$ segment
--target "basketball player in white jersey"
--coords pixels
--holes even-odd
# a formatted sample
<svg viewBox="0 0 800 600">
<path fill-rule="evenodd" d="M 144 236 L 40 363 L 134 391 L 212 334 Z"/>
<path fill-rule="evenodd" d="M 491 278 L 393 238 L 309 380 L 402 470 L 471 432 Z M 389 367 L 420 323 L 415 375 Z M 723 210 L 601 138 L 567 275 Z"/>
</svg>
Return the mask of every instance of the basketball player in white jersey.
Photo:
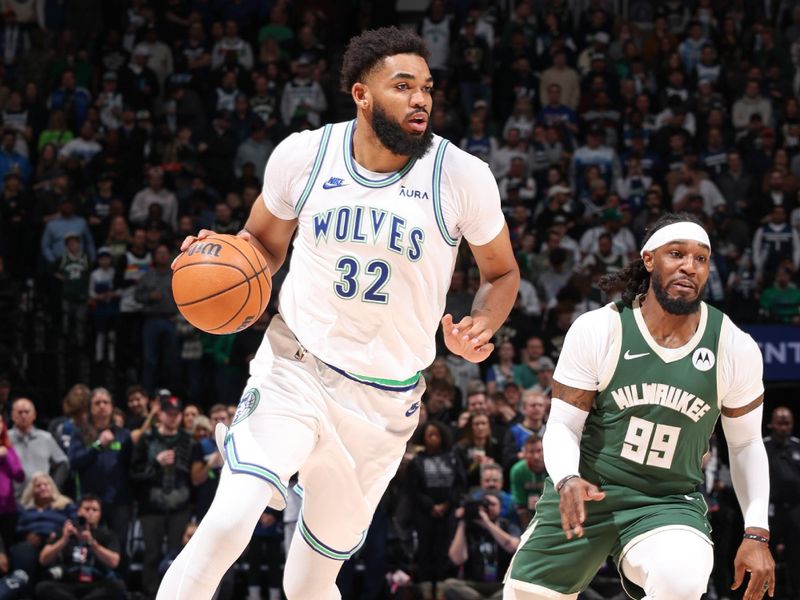
<svg viewBox="0 0 800 600">
<path fill-rule="evenodd" d="M 343 60 L 342 87 L 352 95 L 358 113 L 355 120 L 292 135 L 277 147 L 266 166 L 263 189 L 241 234 L 263 253 L 273 274 L 281 267 L 294 235 L 290 268 L 279 298 L 280 307 L 251 366 L 251 376 L 229 431 L 218 436 L 226 462 L 214 502 L 192 539 L 167 572 L 158 593 L 158 600 L 209 600 L 223 574 L 243 551 L 265 506 L 284 508 L 289 478 L 298 471 L 303 504 L 285 566 L 284 589 L 289 600 L 339 600 L 335 580 L 342 563 L 361 546 L 377 504 L 399 464 L 408 439 L 417 424 L 424 382 L 419 374 L 435 357 L 434 336 L 441 320 L 447 349 L 475 363 L 486 359 L 494 347 L 489 340 L 508 315 L 517 294 L 519 275 L 501 210 L 498 190 L 487 165 L 430 132 L 432 82 L 424 44 L 416 34 L 391 27 L 367 32 L 351 40 Z M 482 284 L 475 297 L 471 314 L 458 323 L 442 312 L 461 237 L 467 240 L 480 270 Z M 186 238 L 183 250 L 198 238 Z"/>
</svg>

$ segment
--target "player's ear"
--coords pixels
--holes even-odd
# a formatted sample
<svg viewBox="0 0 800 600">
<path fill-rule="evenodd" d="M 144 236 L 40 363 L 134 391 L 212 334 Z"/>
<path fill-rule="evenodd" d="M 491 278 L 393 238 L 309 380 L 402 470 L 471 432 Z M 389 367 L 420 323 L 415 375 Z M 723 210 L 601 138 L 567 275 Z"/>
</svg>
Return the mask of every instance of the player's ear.
<svg viewBox="0 0 800 600">
<path fill-rule="evenodd" d="M 358 109 L 366 109 L 370 103 L 370 95 L 368 87 L 362 83 L 354 83 L 351 89 L 351 95 Z"/>
<path fill-rule="evenodd" d="M 642 257 L 643 262 L 646 270 L 651 274 L 654 268 L 654 263 L 655 255 L 654 251 L 644 251 Z"/>
</svg>

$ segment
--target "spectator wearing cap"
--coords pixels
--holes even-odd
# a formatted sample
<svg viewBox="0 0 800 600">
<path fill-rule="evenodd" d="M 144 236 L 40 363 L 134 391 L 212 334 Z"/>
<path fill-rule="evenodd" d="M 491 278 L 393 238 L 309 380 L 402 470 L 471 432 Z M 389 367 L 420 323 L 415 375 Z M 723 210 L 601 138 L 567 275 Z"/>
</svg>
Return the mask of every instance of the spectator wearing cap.
<svg viewBox="0 0 800 600">
<path fill-rule="evenodd" d="M 102 504 L 103 517 L 109 527 L 123 543 L 127 537 L 127 531 L 130 519 L 130 508 L 131 498 L 129 480 L 129 471 L 133 446 L 129 431 L 114 424 L 112 417 L 114 405 L 110 392 L 104 388 L 95 388 L 91 395 L 88 418 L 73 434 L 69 445 L 68 456 L 72 473 L 75 477 L 78 496 L 89 494 L 96 495 Z"/>
<path fill-rule="evenodd" d="M 67 121 L 73 129 L 78 129 L 85 119 L 92 100 L 91 93 L 86 89 L 77 85 L 75 72 L 70 67 L 62 71 L 60 86 L 53 91 L 48 99 L 47 106 L 48 110 L 64 110 Z"/>
<path fill-rule="evenodd" d="M 75 159 L 82 167 L 86 167 L 91 160 L 102 150 L 102 146 L 94 139 L 95 135 L 95 130 L 92 124 L 87 120 L 81 125 L 79 137 L 73 139 L 62 147 L 59 152 L 59 160 L 66 160 Z"/>
<path fill-rule="evenodd" d="M 98 266 L 91 272 L 89 282 L 89 297 L 93 318 L 95 335 L 94 356 L 95 362 L 100 363 L 107 361 L 108 365 L 113 365 L 115 361 L 115 354 L 116 338 L 114 322 L 119 310 L 119 290 L 115 289 L 115 270 L 113 264 L 111 250 L 107 245 L 97 249 L 97 256 Z"/>
<path fill-rule="evenodd" d="M 745 136 L 750 126 L 752 116 L 756 114 L 760 115 L 762 122 L 768 127 L 772 124 L 773 109 L 770 100 L 761 95 L 759 81 L 755 79 L 751 79 L 746 82 L 744 95 L 733 103 L 731 116 L 733 125 L 737 133 L 737 140 Z"/>
<path fill-rule="evenodd" d="M 577 110 L 580 100 L 580 80 L 577 72 L 567 64 L 567 54 L 562 50 L 553 54 L 553 65 L 542 72 L 540 79 L 539 92 L 540 98 L 548 98 L 547 90 L 553 84 L 558 84 L 561 89 L 561 102 L 574 111 Z"/>
<path fill-rule="evenodd" d="M 260 120 L 251 128 L 249 137 L 238 146 L 234 163 L 234 171 L 237 178 L 242 177 L 242 168 L 245 164 L 249 163 L 253 164 L 256 177 L 261 181 L 263 177 L 264 170 L 268 159 L 275 147 L 273 143 L 267 138 L 264 124 Z"/>
<path fill-rule="evenodd" d="M 88 309 L 87 303 L 88 299 L 90 268 L 89 258 L 86 253 L 81 247 L 81 236 L 75 232 L 68 232 L 65 236 L 65 251 L 56 265 L 54 276 L 60 281 L 62 328 L 62 333 L 66 338 L 68 347 L 73 345 L 80 349 L 84 347 L 86 332 L 86 325 Z"/>
<path fill-rule="evenodd" d="M 124 98 L 118 87 L 118 74 L 112 71 L 108 71 L 103 76 L 102 85 L 102 89 L 98 95 L 95 105 L 99 108 L 101 122 L 106 129 L 118 129 L 122 124 L 122 117 L 124 102 Z"/>
<path fill-rule="evenodd" d="M 160 205 L 163 211 L 162 218 L 173 230 L 177 229 L 178 215 L 178 202 L 176 196 L 169 190 L 164 187 L 164 175 L 162 170 L 156 166 L 148 171 L 148 185 L 134 196 L 129 213 L 129 220 L 135 225 L 143 225 L 147 219 L 149 207 L 154 204 Z"/>
<path fill-rule="evenodd" d="M 183 530 L 191 517 L 191 455 L 192 439 L 190 434 L 181 428 L 182 404 L 178 398 L 171 396 L 160 399 L 159 426 L 146 432 L 134 447 L 131 464 L 131 480 L 134 484 L 144 539 L 144 549 L 142 583 L 145 593 L 154 596 L 159 583 L 158 566 L 164 555 L 162 548 L 165 538 L 167 553 L 179 549 Z"/>
<path fill-rule="evenodd" d="M 52 266 L 59 261 L 64 254 L 67 234 L 74 234 L 78 236 L 81 245 L 88 255 L 89 259 L 93 262 L 96 254 L 94 241 L 86 221 L 83 217 L 75 215 L 75 203 L 69 196 L 64 196 L 60 202 L 58 215 L 47 221 L 41 240 L 41 249 L 42 255 L 48 265 Z"/>
<path fill-rule="evenodd" d="M 157 76 L 147 65 L 150 55 L 148 47 L 139 43 L 134 49 L 130 62 L 120 71 L 120 89 L 127 102 L 136 110 L 153 110 L 155 100 L 160 93 L 160 89 Z"/>
<path fill-rule="evenodd" d="M 143 306 L 144 322 L 142 328 L 143 361 L 142 380 L 144 386 L 150 394 L 155 390 L 159 375 L 159 366 L 163 366 L 167 372 L 162 376 L 173 386 L 178 380 L 178 339 L 175 320 L 178 311 L 171 291 L 172 275 L 169 247 L 159 243 L 153 255 L 153 265 L 136 284 L 134 298 Z"/>
<path fill-rule="evenodd" d="M 284 125 L 294 130 L 299 130 L 305 126 L 320 127 L 322 113 L 327 109 L 327 102 L 321 85 L 316 81 L 312 77 L 316 63 L 312 54 L 302 54 L 294 64 L 294 77 L 285 86 L 281 98 L 280 110 Z"/>
<path fill-rule="evenodd" d="M 0 144 L 0 179 L 3 179 L 8 172 L 16 172 L 25 184 L 29 181 L 32 172 L 31 165 L 27 158 L 21 154 L 16 149 L 16 143 L 17 135 L 15 131 L 11 129 L 4 129 L 2 135 L 2 141 Z M 2 190 L 2 184 L 0 184 L 0 193 Z"/>
<path fill-rule="evenodd" d="M 211 64 L 212 70 L 218 70 L 225 66 L 237 66 L 245 70 L 250 70 L 253 66 L 253 53 L 251 45 L 239 36 L 238 24 L 233 20 L 227 20 L 224 26 L 224 36 L 213 46 L 211 56 Z"/>
<path fill-rule="evenodd" d="M 555 369 L 555 365 L 552 359 L 546 356 L 542 356 L 539 360 L 535 367 L 538 383 L 531 389 L 542 394 L 549 398 L 552 392 L 553 378 L 553 374 Z M 570 315 L 567 313 L 567 328 L 569 325 L 569 321 Z"/>
</svg>

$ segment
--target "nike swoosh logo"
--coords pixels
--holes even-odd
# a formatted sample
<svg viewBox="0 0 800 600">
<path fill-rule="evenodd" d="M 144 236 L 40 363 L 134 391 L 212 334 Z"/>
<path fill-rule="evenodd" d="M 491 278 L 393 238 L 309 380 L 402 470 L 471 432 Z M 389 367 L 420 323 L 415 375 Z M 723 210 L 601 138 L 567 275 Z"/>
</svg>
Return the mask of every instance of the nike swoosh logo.
<svg viewBox="0 0 800 600">
<path fill-rule="evenodd" d="M 684 498 L 690 501 L 693 501 L 697 499 L 693 497 L 688 495 L 684 495 Z"/>
<path fill-rule="evenodd" d="M 624 355 L 624 359 L 627 360 L 631 360 L 649 355 L 651 353 L 631 354 L 630 355 L 630 350 L 627 350 Z"/>
<path fill-rule="evenodd" d="M 325 182 L 322 187 L 326 190 L 341 187 L 348 184 L 342 183 L 337 183 Z"/>
<path fill-rule="evenodd" d="M 410 417 L 419 410 L 420 403 L 417 401 L 412 404 L 410 408 L 406 411 L 405 415 L 406 417 Z"/>
</svg>

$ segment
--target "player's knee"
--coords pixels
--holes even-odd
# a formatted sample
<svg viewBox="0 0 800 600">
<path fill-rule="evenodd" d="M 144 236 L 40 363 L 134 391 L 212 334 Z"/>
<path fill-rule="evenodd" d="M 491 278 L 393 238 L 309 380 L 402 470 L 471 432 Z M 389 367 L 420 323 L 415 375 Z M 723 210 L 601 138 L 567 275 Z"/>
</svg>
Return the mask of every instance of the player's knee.
<svg viewBox="0 0 800 600">
<path fill-rule="evenodd" d="M 710 574 L 704 565 L 688 565 L 683 561 L 677 561 L 673 563 L 663 563 L 655 568 L 648 574 L 646 588 L 648 598 L 655 600 L 699 600 L 706 591 Z"/>
</svg>

